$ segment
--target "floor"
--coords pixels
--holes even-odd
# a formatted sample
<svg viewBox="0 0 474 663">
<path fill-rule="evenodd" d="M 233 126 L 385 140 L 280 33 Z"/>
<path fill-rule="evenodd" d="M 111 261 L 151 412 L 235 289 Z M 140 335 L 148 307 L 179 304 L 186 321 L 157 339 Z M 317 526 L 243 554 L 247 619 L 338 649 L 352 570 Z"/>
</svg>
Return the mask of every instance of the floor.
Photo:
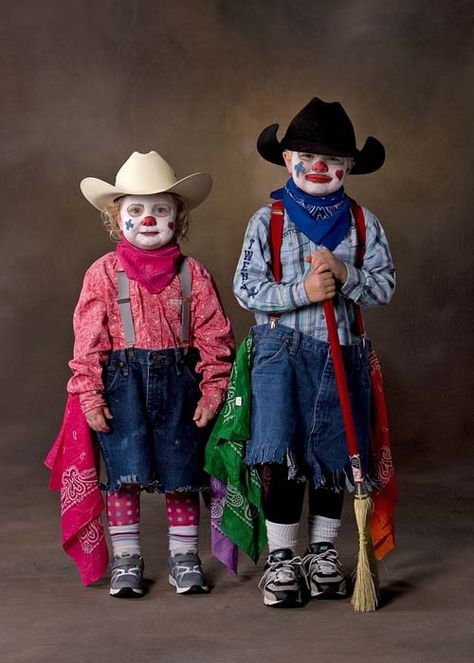
<svg viewBox="0 0 474 663">
<path fill-rule="evenodd" d="M 421 478 L 413 471 L 398 471 L 401 496 L 397 517 L 398 533 L 397 548 L 378 566 L 382 588 L 382 603 L 377 613 L 354 613 L 349 602 L 312 602 L 297 610 L 274 610 L 263 606 L 257 586 L 262 567 L 242 557 L 239 577 L 232 576 L 209 554 L 208 515 L 203 514 L 201 553 L 213 590 L 209 596 L 177 596 L 167 582 L 166 564 L 167 552 L 163 497 L 144 495 L 142 531 L 148 593 L 140 600 L 120 600 L 109 597 L 107 578 L 89 588 L 82 587 L 75 567 L 61 550 L 58 514 L 58 494 L 47 491 L 47 470 L 42 470 L 39 456 L 27 466 L 20 466 L 17 460 L 7 459 L 7 481 L 3 483 L 5 496 L 0 503 L 4 535 L 0 613 L 0 660 L 6 663 L 150 662 L 181 663 L 264 663 L 268 661 L 380 662 L 463 663 L 474 659 L 472 520 L 471 480 L 465 468 L 446 469 L 440 479 L 434 472 Z M 351 498 L 347 498 L 339 549 L 348 571 L 355 562 L 357 543 Z M 14 486 L 26 486 L 20 494 L 13 494 Z M 306 545 L 301 531 L 301 549 Z"/>
</svg>

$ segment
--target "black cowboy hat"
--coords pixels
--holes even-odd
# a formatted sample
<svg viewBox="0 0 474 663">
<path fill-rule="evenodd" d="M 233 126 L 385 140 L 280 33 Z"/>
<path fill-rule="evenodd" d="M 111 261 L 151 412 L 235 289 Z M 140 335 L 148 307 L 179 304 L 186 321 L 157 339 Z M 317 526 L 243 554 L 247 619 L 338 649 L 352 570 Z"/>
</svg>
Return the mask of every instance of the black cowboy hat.
<svg viewBox="0 0 474 663">
<path fill-rule="evenodd" d="M 309 153 L 340 156 L 351 156 L 354 160 L 354 165 L 351 170 L 351 174 L 365 174 L 376 171 L 383 165 L 385 158 L 385 150 L 383 144 L 374 137 L 369 136 L 361 150 L 357 150 L 354 128 L 348 116 L 339 102 L 325 102 L 315 96 L 291 121 L 281 143 L 277 138 L 278 124 L 272 124 L 262 131 L 257 142 L 257 150 L 263 158 L 277 165 L 285 165 L 282 154 L 285 149 L 293 151 L 304 151 Z"/>
</svg>

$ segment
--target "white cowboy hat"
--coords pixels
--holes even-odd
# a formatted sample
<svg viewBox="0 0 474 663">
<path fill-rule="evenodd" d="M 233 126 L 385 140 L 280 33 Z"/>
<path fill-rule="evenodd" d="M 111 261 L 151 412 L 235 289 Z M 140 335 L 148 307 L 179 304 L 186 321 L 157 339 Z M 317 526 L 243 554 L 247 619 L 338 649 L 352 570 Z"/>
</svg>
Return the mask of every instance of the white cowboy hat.
<svg viewBox="0 0 474 663">
<path fill-rule="evenodd" d="M 188 209 L 193 209 L 203 202 L 208 195 L 212 186 L 212 179 L 207 173 L 199 172 L 178 180 L 171 166 L 155 151 L 151 151 L 146 154 L 134 152 L 122 166 L 116 175 L 115 186 L 96 178 L 88 177 L 80 181 L 80 187 L 84 196 L 93 206 L 102 211 L 105 207 L 119 197 L 127 195 L 145 195 L 161 193 L 174 193 L 182 197 Z"/>
</svg>

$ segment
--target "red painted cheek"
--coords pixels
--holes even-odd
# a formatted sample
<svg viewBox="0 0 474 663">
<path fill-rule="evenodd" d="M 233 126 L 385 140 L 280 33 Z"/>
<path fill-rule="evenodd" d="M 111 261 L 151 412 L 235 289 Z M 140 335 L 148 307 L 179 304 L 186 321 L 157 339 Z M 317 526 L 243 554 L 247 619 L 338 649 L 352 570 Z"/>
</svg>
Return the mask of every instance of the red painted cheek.
<svg viewBox="0 0 474 663">
<path fill-rule="evenodd" d="M 340 180 L 342 179 L 344 175 L 344 171 L 342 170 L 337 170 L 335 174 L 336 174 L 336 177 Z"/>
<path fill-rule="evenodd" d="M 174 230 L 175 224 L 174 226 L 174 222 L 170 222 L 168 223 L 168 227 L 170 230 Z"/>
</svg>

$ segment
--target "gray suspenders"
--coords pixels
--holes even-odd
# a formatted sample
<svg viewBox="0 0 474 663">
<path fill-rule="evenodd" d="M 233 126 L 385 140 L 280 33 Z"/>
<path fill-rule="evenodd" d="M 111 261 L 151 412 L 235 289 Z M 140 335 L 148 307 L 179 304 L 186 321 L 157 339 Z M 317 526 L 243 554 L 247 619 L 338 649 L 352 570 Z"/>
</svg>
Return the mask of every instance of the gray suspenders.
<svg viewBox="0 0 474 663">
<path fill-rule="evenodd" d="M 130 298 L 129 279 L 123 270 L 118 272 L 118 302 L 122 324 L 124 337 L 127 347 L 134 347 L 136 340 L 135 330 L 131 311 Z M 189 267 L 186 259 L 183 259 L 180 267 L 179 276 L 181 284 L 182 298 L 182 315 L 181 338 L 181 344 L 186 348 L 188 347 L 190 338 L 190 314 L 191 292 L 191 277 Z"/>
<path fill-rule="evenodd" d="M 136 340 L 135 331 L 131 311 L 129 291 L 129 279 L 124 271 L 118 271 L 118 302 L 122 323 L 123 333 L 127 347 L 134 347 Z"/>
<path fill-rule="evenodd" d="M 189 345 L 190 337 L 190 328 L 191 318 L 190 314 L 191 304 L 191 277 L 189 267 L 186 259 L 183 259 L 180 268 L 179 276 L 181 284 L 182 298 L 182 313 L 181 342 L 186 349 Z"/>
</svg>

